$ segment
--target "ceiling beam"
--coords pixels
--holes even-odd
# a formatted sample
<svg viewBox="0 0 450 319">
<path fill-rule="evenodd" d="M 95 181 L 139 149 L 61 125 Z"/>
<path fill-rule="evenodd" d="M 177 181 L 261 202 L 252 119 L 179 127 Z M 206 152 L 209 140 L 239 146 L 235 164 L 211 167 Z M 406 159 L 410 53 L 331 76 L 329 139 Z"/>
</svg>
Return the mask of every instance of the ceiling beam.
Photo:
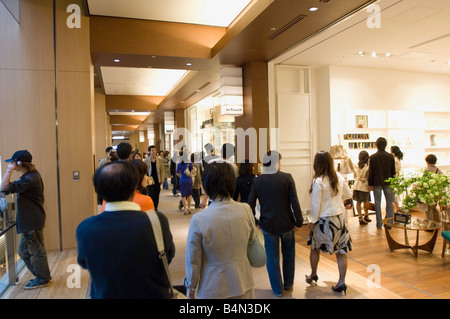
<svg viewBox="0 0 450 319">
<path fill-rule="evenodd" d="M 145 120 L 147 116 L 138 116 L 118 115 L 110 115 L 110 124 L 113 125 L 117 124 L 124 125 L 140 125 Z"/>
<path fill-rule="evenodd" d="M 96 16 L 90 16 L 90 30 L 91 52 L 144 55 L 157 56 L 187 57 L 198 58 L 211 58 L 211 48 L 226 34 L 226 28 L 220 27 L 156 21 Z"/>
<path fill-rule="evenodd" d="M 106 103 L 106 110 L 109 111 L 121 110 L 122 111 L 156 111 L 158 108 L 158 106 L 164 98 L 164 96 L 142 96 L 120 95 L 106 95 L 105 101 Z"/>
<path fill-rule="evenodd" d="M 140 125 L 111 125 L 111 131 L 135 131 L 139 126 Z"/>
</svg>

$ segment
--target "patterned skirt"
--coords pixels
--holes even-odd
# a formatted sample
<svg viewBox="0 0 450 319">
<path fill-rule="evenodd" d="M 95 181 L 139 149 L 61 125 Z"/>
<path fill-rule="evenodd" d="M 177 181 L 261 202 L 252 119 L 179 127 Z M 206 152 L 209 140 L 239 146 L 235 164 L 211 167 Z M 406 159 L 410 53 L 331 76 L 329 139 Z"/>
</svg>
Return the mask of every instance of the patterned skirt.
<svg viewBox="0 0 450 319">
<path fill-rule="evenodd" d="M 341 215 L 320 218 L 318 222 L 316 222 L 309 236 L 307 244 L 310 245 L 312 250 L 320 249 L 324 252 L 345 254 L 353 249 L 352 241 L 345 223 L 345 219 L 344 214 L 339 214 Z"/>
</svg>

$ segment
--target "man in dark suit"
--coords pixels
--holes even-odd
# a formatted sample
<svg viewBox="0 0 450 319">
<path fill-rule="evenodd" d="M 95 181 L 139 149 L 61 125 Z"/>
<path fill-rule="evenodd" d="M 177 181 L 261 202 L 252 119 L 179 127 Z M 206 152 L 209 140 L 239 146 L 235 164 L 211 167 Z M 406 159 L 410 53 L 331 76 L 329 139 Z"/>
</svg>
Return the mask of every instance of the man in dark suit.
<svg viewBox="0 0 450 319">
<path fill-rule="evenodd" d="M 380 137 L 376 140 L 376 144 L 378 151 L 374 154 L 370 156 L 369 165 L 369 170 L 368 183 L 370 188 L 374 193 L 376 217 L 376 224 L 377 228 L 382 228 L 381 199 L 381 192 L 384 193 L 386 204 L 386 218 L 393 217 L 393 195 L 389 184 L 386 180 L 395 176 L 395 161 L 393 155 L 385 151 L 387 144 L 386 138 Z"/>
<path fill-rule="evenodd" d="M 164 267 L 160 259 L 151 223 L 147 214 L 141 210 L 139 205 L 132 202 L 139 179 L 139 174 L 132 164 L 126 161 L 109 162 L 95 171 L 94 178 L 95 191 L 106 201 L 105 212 L 89 218 L 80 223 L 76 231 L 76 236 L 78 247 L 78 262 L 81 267 L 88 269 L 91 279 L 91 299 L 169 299 L 169 284 Z M 156 212 L 160 222 L 163 235 L 163 239 L 168 262 L 174 257 L 175 249 L 167 218 L 162 213 Z"/>
<path fill-rule="evenodd" d="M 303 219 L 294 181 L 292 175 L 279 171 L 281 156 L 277 151 L 269 151 L 264 157 L 263 161 L 264 169 L 263 174 L 255 179 L 249 197 L 248 202 L 254 212 L 257 199 L 260 204 L 260 218 L 259 225 L 263 231 L 267 260 L 267 268 L 272 289 L 275 295 L 281 297 L 283 294 L 283 290 L 288 290 L 292 289 L 294 281 L 295 265 L 295 238 L 294 231 L 296 227 L 301 227 L 303 223 Z M 279 255 L 279 245 L 281 239 L 283 259 L 283 276 L 281 273 Z"/>
</svg>

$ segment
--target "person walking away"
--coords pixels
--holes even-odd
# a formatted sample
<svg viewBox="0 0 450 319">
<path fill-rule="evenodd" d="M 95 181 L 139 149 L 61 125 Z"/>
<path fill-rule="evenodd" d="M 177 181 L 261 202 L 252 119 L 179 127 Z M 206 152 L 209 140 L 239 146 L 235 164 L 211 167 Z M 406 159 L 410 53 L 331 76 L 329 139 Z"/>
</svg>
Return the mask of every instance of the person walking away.
<svg viewBox="0 0 450 319">
<path fill-rule="evenodd" d="M 93 177 L 95 191 L 103 196 L 106 202 L 105 212 L 88 218 L 81 222 L 76 229 L 77 248 L 78 252 L 77 259 L 79 265 L 89 271 L 90 277 L 90 298 L 95 299 L 170 299 L 169 282 L 160 258 L 150 219 L 138 204 L 132 202 L 136 187 L 140 180 L 139 174 L 133 164 L 127 161 L 116 161 L 105 165 L 96 170 Z M 156 212 L 157 216 L 160 221 L 166 256 L 170 264 L 175 254 L 175 247 L 167 218 L 161 212 Z"/>
<path fill-rule="evenodd" d="M 246 160 L 239 165 L 239 176 L 236 182 L 236 189 L 233 198 L 236 202 L 239 198 L 239 201 L 247 203 L 248 199 L 252 186 L 253 182 L 256 176 L 253 172 L 253 164 L 248 161 L 250 160 Z"/>
<path fill-rule="evenodd" d="M 188 159 L 187 161 L 188 155 L 188 150 L 185 148 L 180 151 L 180 157 L 181 161 L 177 167 L 177 173 L 180 178 L 180 185 L 182 201 L 181 208 L 179 204 L 179 209 L 184 208 L 184 215 L 192 214 L 190 210 L 192 197 L 192 187 L 193 183 L 192 176 L 194 169 L 193 164 Z"/>
<path fill-rule="evenodd" d="M 255 214 L 256 201 L 258 200 L 260 204 L 260 218 L 259 225 L 263 232 L 267 261 L 266 266 L 268 273 L 272 290 L 276 296 L 281 297 L 285 290 L 289 290 L 293 289 L 295 270 L 295 237 L 294 230 L 302 226 L 303 222 L 302 213 L 297 195 L 295 183 L 291 174 L 280 171 L 281 154 L 276 151 L 270 151 L 263 157 L 263 174 L 254 180 L 248 200 L 250 206 Z M 281 273 L 280 264 L 280 241 L 283 258 L 283 274 Z"/>
<path fill-rule="evenodd" d="M 179 182 L 179 178 L 177 173 L 176 173 L 179 160 L 179 156 L 177 152 L 174 152 L 174 154 L 170 162 L 170 172 L 172 187 L 172 193 L 174 197 L 178 197 Z"/>
<path fill-rule="evenodd" d="M 23 288 L 28 290 L 45 287 L 49 285 L 51 281 L 51 275 L 44 243 L 43 230 L 45 226 L 46 214 L 44 208 L 44 185 L 40 174 L 32 162 L 32 155 L 26 150 L 19 150 L 13 154 L 13 156 L 4 162 L 10 163 L 2 180 L 0 190 L 6 194 L 17 193 L 17 208 L 16 225 L 18 234 L 22 234 L 18 249 L 18 254 L 23 260 L 26 266 L 35 278 L 31 280 Z M 14 171 L 21 173 L 20 179 L 11 182 L 11 178 Z"/>
<path fill-rule="evenodd" d="M 231 198 L 234 191 L 236 180 L 231 166 L 224 163 L 210 163 L 205 169 L 203 177 L 203 185 L 205 192 L 210 198 L 212 202 L 205 210 L 199 212 L 192 216 L 187 236 L 185 260 L 186 278 L 185 283 L 189 298 L 212 299 L 240 298 L 245 299 L 254 299 L 254 284 L 251 266 L 247 256 L 247 245 L 249 240 L 253 240 L 257 231 L 252 213 L 248 204 L 238 203 Z"/>
<path fill-rule="evenodd" d="M 369 157 L 369 174 L 368 181 L 369 187 L 374 193 L 376 217 L 376 227 L 381 230 L 382 226 L 381 199 L 381 192 L 383 192 L 386 203 L 386 218 L 390 218 L 393 217 L 393 195 L 389 184 L 386 180 L 395 176 L 395 161 L 393 155 L 385 151 L 387 144 L 386 138 L 380 137 L 376 140 L 376 144 L 378 151 Z"/>
<path fill-rule="evenodd" d="M 192 153 L 191 156 L 191 162 L 192 162 L 195 173 L 195 174 L 196 175 L 192 176 L 193 181 L 192 188 L 192 197 L 194 201 L 195 206 L 195 210 L 200 208 L 200 201 L 202 182 L 202 176 L 201 172 L 200 165 L 198 162 L 199 158 L 199 154 L 197 153 Z"/>
<path fill-rule="evenodd" d="M 359 161 L 354 167 L 354 179 L 355 181 L 353 187 L 353 200 L 356 201 L 356 209 L 359 217 L 359 221 L 360 225 L 365 225 L 369 222 L 371 222 L 371 220 L 368 213 L 369 209 L 370 195 L 368 182 L 369 164 L 369 155 L 367 151 L 361 151 L 358 157 Z M 362 213 L 362 209 L 364 209 L 364 217 Z"/>
<path fill-rule="evenodd" d="M 327 152 L 320 152 L 315 155 L 314 164 L 314 176 L 310 187 L 311 201 L 311 213 L 309 217 L 310 225 L 309 223 L 310 233 L 307 244 L 311 246 L 310 258 L 311 270 L 310 276 L 306 275 L 306 282 L 310 284 L 314 281 L 318 281 L 317 270 L 321 251 L 336 255 L 339 272 L 339 280 L 337 284 L 331 288 L 333 291 L 346 293 L 347 287 L 345 283 L 345 278 L 347 270 L 347 253 L 352 250 L 352 242 L 346 226 L 344 201 L 352 198 L 352 193 L 345 178 L 340 174 L 335 171 L 332 156 Z"/>
</svg>

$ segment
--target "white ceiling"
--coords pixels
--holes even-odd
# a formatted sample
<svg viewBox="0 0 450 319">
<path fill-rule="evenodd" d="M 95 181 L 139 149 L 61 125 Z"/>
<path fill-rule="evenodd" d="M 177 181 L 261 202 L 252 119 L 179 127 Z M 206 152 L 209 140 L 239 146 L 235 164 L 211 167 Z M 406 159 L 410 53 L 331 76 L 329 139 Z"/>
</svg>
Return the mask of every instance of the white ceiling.
<svg viewBox="0 0 450 319">
<path fill-rule="evenodd" d="M 450 1 L 444 0 L 382 0 L 377 3 L 382 9 L 380 16 L 381 28 L 369 28 L 367 22 L 371 13 L 364 10 L 299 45 L 287 53 L 275 59 L 274 63 L 319 67 L 327 65 L 340 65 L 404 70 L 431 73 L 441 73 L 450 74 Z M 384 57 L 372 58 L 371 52 L 392 54 L 389 58 Z M 359 50 L 369 53 L 366 57 L 358 55 Z"/>
<path fill-rule="evenodd" d="M 224 27 L 228 27 L 231 23 L 243 10 L 252 0 L 125 0 L 87 0 L 90 14 L 118 17 L 164 21 L 206 25 Z"/>
</svg>

